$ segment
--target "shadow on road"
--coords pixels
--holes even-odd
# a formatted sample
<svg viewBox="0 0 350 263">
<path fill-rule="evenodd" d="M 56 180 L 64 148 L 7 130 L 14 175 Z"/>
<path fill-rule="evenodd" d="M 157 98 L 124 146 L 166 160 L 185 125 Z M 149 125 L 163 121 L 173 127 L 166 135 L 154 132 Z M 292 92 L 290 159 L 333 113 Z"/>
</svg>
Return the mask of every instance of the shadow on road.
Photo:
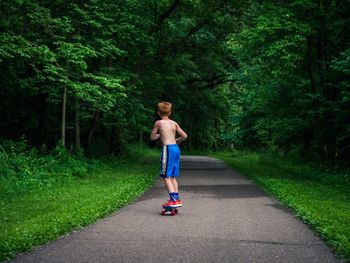
<svg viewBox="0 0 350 263">
<path fill-rule="evenodd" d="M 247 184 L 242 185 L 238 184 L 238 185 L 189 185 L 181 186 L 181 192 L 186 194 L 188 196 L 196 196 L 196 198 L 215 198 L 219 199 L 224 198 L 253 198 L 266 197 L 266 193 L 265 193 L 254 185 L 245 185 Z M 163 191 L 155 190 L 158 188 L 154 188 L 154 190 L 149 191 L 144 195 L 142 199 L 145 200 L 153 198 L 160 198 L 164 196 Z"/>
</svg>

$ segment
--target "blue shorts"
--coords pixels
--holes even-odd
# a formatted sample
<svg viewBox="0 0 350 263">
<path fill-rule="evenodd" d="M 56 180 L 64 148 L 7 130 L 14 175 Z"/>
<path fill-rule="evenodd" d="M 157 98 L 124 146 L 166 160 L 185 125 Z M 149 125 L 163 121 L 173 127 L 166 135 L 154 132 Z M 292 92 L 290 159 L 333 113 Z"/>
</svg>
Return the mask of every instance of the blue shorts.
<svg viewBox="0 0 350 263">
<path fill-rule="evenodd" d="M 171 144 L 163 146 L 161 154 L 160 163 L 160 176 L 164 178 L 170 177 L 174 177 L 179 176 L 180 160 L 180 150 L 177 144 Z"/>
</svg>

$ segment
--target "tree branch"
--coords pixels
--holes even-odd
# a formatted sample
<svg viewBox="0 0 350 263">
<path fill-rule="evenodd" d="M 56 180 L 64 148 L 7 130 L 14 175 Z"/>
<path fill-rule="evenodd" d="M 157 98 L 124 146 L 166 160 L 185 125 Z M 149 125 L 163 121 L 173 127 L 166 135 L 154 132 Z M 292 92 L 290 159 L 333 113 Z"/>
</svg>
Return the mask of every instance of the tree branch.
<svg viewBox="0 0 350 263">
<path fill-rule="evenodd" d="M 203 89 L 208 88 L 214 88 L 218 85 L 230 82 L 233 82 L 237 80 L 233 79 L 226 78 L 230 75 L 225 74 L 220 74 L 218 75 L 214 75 L 213 77 L 209 78 L 197 78 L 191 79 L 186 81 L 185 84 L 190 86 Z"/>
<path fill-rule="evenodd" d="M 165 12 L 159 15 L 158 19 L 157 16 L 157 6 L 155 9 L 155 23 L 153 27 L 151 29 L 149 34 L 153 34 L 159 29 L 161 25 L 171 14 L 176 8 L 180 1 L 181 0 L 174 0 L 173 2 Z"/>
</svg>

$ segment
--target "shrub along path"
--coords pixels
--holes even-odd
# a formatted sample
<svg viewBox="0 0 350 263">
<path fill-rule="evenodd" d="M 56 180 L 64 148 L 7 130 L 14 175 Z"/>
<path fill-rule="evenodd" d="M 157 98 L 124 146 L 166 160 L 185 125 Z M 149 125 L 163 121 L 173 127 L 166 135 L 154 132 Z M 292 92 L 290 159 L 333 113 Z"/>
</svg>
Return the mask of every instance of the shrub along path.
<svg viewBox="0 0 350 263">
<path fill-rule="evenodd" d="M 160 213 L 160 204 L 165 201 L 167 193 L 159 180 L 154 187 L 134 203 L 97 222 L 50 243 L 18 256 L 12 262 L 159 262 L 163 261 L 184 262 L 339 262 L 326 245 L 303 223 L 293 216 L 291 212 L 285 208 L 250 181 L 228 167 L 221 161 L 207 157 L 184 156 L 182 160 L 182 173 L 179 179 L 180 187 L 180 192 L 184 205 L 176 216 L 162 217 Z"/>
</svg>

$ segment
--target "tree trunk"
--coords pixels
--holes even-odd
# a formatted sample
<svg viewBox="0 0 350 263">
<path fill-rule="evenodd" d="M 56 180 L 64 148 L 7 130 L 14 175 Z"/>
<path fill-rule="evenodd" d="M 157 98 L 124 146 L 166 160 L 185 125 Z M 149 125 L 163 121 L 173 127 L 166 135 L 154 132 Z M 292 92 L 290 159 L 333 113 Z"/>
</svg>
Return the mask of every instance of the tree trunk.
<svg viewBox="0 0 350 263">
<path fill-rule="evenodd" d="M 139 144 L 142 145 L 143 145 L 143 132 L 141 129 L 139 136 Z"/>
<path fill-rule="evenodd" d="M 91 130 L 90 131 L 88 136 L 87 145 L 90 145 L 93 137 L 93 133 L 94 133 L 97 127 L 99 121 L 100 115 L 100 113 L 97 109 L 94 114 L 94 119 Z"/>
<path fill-rule="evenodd" d="M 312 110 L 315 110 L 313 125 L 314 133 L 317 141 L 318 149 L 322 163 L 325 163 L 326 155 L 325 157 L 324 144 L 323 133 L 321 115 L 319 111 L 320 108 L 319 101 L 315 101 L 312 106 Z M 313 49 L 313 41 L 312 36 L 308 36 L 307 41 L 308 64 L 308 68 L 309 78 L 311 86 L 311 92 L 312 94 L 317 95 L 319 92 L 317 81 L 315 75 L 314 69 L 313 54 L 312 55 Z"/>
<path fill-rule="evenodd" d="M 190 126 L 189 131 L 188 144 L 187 142 L 188 147 L 187 147 L 190 152 L 192 148 L 192 137 L 190 136 L 192 131 L 192 126 Z"/>
<path fill-rule="evenodd" d="M 336 146 L 336 136 L 335 132 L 334 121 L 335 117 L 329 105 L 332 105 L 334 100 L 334 89 L 327 82 L 327 27 L 326 29 L 327 21 L 327 15 L 319 15 L 318 20 L 320 25 L 317 31 L 317 60 L 319 80 L 320 90 L 323 99 L 326 103 L 326 105 L 322 105 L 324 109 L 323 112 L 321 122 L 322 120 L 323 134 L 323 148 L 325 161 L 327 165 L 333 166 L 335 160 Z M 324 12 L 321 11 L 329 10 L 331 7 L 329 1 L 325 1 L 321 4 L 318 0 L 318 6 L 320 10 L 320 14 Z"/>
<path fill-rule="evenodd" d="M 80 106 L 78 100 L 79 99 L 76 99 L 75 106 L 75 150 L 76 152 L 80 152 L 81 148 L 80 133 Z"/>
<path fill-rule="evenodd" d="M 62 106 L 62 115 L 61 132 L 61 143 L 64 147 L 65 145 L 65 138 L 66 120 L 66 103 L 67 91 L 67 87 L 64 87 L 63 99 Z"/>
</svg>

